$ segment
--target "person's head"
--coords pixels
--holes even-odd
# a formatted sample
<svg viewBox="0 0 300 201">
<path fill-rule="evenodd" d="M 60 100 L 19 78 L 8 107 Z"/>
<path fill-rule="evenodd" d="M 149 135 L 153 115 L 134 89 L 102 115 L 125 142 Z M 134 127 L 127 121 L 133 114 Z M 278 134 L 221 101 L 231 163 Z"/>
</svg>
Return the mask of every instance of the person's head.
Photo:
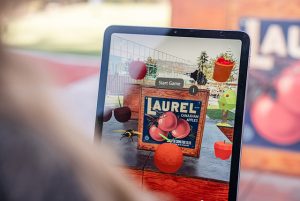
<svg viewBox="0 0 300 201">
<path fill-rule="evenodd" d="M 8 134 L 8 138 L 15 138 L 18 132 L 17 138 L 22 139 L 21 144 L 27 143 L 26 147 L 33 145 L 38 153 L 45 153 L 45 156 L 33 157 L 26 160 L 28 161 L 22 161 L 23 154 L 29 154 L 21 149 L 22 146 L 15 147 L 16 155 L 12 154 L 11 157 L 18 157 L 20 170 L 28 164 L 32 164 L 38 166 L 40 161 L 29 161 L 36 160 L 40 157 L 48 164 L 44 168 L 45 175 L 54 168 L 55 169 L 57 163 L 69 169 L 75 179 L 79 183 L 83 193 L 88 197 L 88 200 L 123 201 L 130 201 L 157 200 L 153 196 L 147 193 L 146 191 L 142 192 L 137 185 L 132 183 L 122 173 L 122 169 L 112 165 L 118 163 L 114 156 L 102 145 L 90 142 L 84 136 L 84 131 L 77 127 L 73 121 L 59 104 L 57 94 L 51 85 L 46 81 L 48 78 L 44 73 L 37 70 L 35 63 L 31 63 L 24 58 L 20 57 L 5 49 L 3 45 L 0 45 L 0 121 L 10 122 L 4 126 L 10 125 L 17 131 Z M 0 0 L 0 13 L 2 13 L 0 21 L 1 28 L 3 24 L 8 18 L 8 14 L 19 5 L 21 1 L 5 0 Z M 0 133 L 9 132 L 10 129 L 4 129 L 2 123 L 0 126 Z M 32 193 L 42 194 L 43 189 L 35 189 Z M 41 177 L 41 182 L 48 182 Z M 13 189 L 17 194 L 19 189 Z M 39 188 L 44 188 L 42 183 Z M 1 29 L 1 36 L 3 33 L 3 29 Z M 36 153 L 28 153 L 30 154 L 36 155 Z"/>
</svg>

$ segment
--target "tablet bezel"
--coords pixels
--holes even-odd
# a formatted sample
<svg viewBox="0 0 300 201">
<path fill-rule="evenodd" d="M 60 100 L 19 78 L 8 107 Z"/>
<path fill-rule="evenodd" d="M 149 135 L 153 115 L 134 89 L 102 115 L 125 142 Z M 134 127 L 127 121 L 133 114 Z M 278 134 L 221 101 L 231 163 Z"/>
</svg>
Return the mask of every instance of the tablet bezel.
<svg viewBox="0 0 300 201">
<path fill-rule="evenodd" d="M 238 189 L 239 172 L 241 147 L 242 131 L 244 112 L 244 105 L 246 90 L 246 86 L 247 74 L 249 55 L 250 41 L 249 37 L 246 33 L 239 31 L 208 30 L 185 29 L 179 28 L 169 28 L 147 27 L 125 26 L 109 26 L 106 30 L 104 35 L 102 53 L 100 76 L 97 105 L 97 114 L 103 114 L 104 108 L 106 89 L 109 58 L 111 39 L 112 34 L 116 33 L 131 34 L 154 35 L 184 37 L 219 39 L 234 39 L 242 41 L 241 49 L 240 66 L 238 82 L 237 100 L 236 105 L 235 121 L 232 154 L 230 176 L 228 201 L 236 201 L 237 197 Z M 96 130 L 102 131 L 102 115 L 97 115 L 96 122 Z M 100 133 L 99 131 L 94 133 Z"/>
</svg>

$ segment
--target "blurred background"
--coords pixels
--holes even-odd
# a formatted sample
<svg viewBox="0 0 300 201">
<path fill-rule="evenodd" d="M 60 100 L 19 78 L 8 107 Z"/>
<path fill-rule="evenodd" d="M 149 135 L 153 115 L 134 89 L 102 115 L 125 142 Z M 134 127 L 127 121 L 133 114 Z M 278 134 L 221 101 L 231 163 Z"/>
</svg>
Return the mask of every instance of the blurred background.
<svg viewBox="0 0 300 201">
<path fill-rule="evenodd" d="M 94 122 L 96 107 L 102 39 L 105 28 L 110 25 L 131 25 L 209 29 L 223 29 L 242 30 L 248 33 L 251 39 L 251 55 L 244 131 L 241 178 L 239 196 L 240 200 L 268 200 L 283 201 L 287 200 L 300 201 L 300 61 L 300 0 L 185 0 L 66 0 L 48 0 L 40 1 L 36 0 L 29 3 L 16 14 L 14 18 L 9 20 L 4 41 L 15 54 L 20 54 L 37 63 L 51 74 L 60 88 L 62 97 L 68 101 L 69 106 L 80 119 L 81 126 L 87 130 L 87 137 L 93 139 Z"/>
</svg>

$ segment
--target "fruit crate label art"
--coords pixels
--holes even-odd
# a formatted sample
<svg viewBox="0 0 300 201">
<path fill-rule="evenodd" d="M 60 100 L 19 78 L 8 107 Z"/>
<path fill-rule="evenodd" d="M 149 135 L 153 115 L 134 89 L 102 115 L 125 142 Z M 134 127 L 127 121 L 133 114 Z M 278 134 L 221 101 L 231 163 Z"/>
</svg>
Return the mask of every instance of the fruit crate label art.
<svg viewBox="0 0 300 201">
<path fill-rule="evenodd" d="M 174 143 L 181 147 L 190 148 L 194 149 L 195 147 L 199 120 L 201 108 L 201 101 L 187 100 L 172 99 L 166 98 L 150 97 L 146 96 L 144 99 L 144 117 L 143 134 L 142 141 L 146 143 L 161 144 L 166 142 L 166 139 L 162 138 L 159 134 L 163 135 Z"/>
<path fill-rule="evenodd" d="M 207 90 L 200 90 L 196 95 L 190 95 L 188 89 L 160 89 L 152 87 L 142 87 L 141 92 L 141 101 L 138 124 L 138 130 L 143 134 L 139 137 L 138 146 L 139 149 L 154 151 L 159 144 L 171 142 L 181 147 L 184 155 L 195 157 L 199 157 L 205 121 L 208 101 L 209 91 Z"/>
</svg>

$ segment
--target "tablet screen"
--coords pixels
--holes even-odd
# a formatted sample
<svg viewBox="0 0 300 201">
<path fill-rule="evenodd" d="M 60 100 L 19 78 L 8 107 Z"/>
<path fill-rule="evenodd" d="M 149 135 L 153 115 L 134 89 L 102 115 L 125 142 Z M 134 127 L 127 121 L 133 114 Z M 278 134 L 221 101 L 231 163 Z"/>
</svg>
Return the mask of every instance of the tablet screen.
<svg viewBox="0 0 300 201">
<path fill-rule="evenodd" d="M 239 70 L 242 42 L 236 39 L 201 38 L 168 36 L 113 33 L 111 36 L 108 65 L 102 131 L 102 142 L 111 146 L 125 162 L 122 168 L 127 170 L 141 185 L 153 190 L 168 193 L 178 200 L 214 200 L 228 200 L 228 195 L 235 116 Z"/>
</svg>

